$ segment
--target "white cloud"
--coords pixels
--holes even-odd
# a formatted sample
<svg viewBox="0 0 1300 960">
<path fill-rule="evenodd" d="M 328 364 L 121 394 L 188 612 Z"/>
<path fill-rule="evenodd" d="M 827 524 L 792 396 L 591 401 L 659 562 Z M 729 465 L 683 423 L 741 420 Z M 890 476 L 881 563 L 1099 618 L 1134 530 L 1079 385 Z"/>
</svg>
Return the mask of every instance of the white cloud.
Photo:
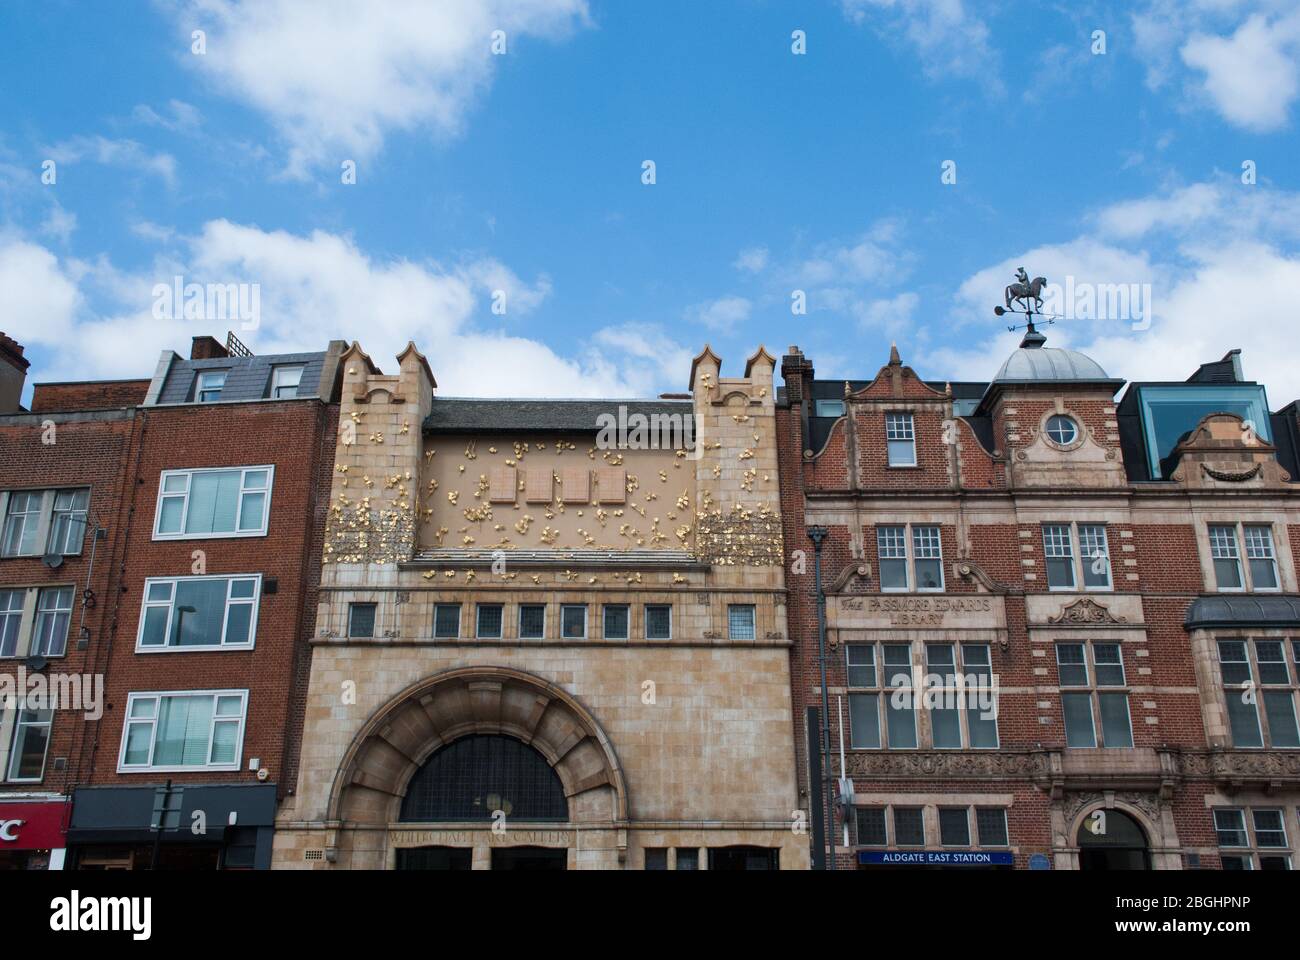
<svg viewBox="0 0 1300 960">
<path fill-rule="evenodd" d="M 159 177 L 169 186 L 174 186 L 176 181 L 176 162 L 173 156 L 164 152 L 152 153 L 135 141 L 127 139 L 111 139 L 96 135 L 75 137 L 55 145 L 47 150 L 48 157 L 60 165 L 71 164 L 86 160 L 104 165 L 118 167 Z"/>
<path fill-rule="evenodd" d="M 915 292 L 903 292 L 891 298 L 874 300 L 860 304 L 855 311 L 859 328 L 865 330 L 882 330 L 889 333 L 895 333 L 907 326 L 921 299 Z"/>
<path fill-rule="evenodd" d="M 909 257 L 899 244 L 900 224 L 891 220 L 877 221 L 862 237 L 847 243 L 823 243 L 814 248 L 813 253 L 794 268 L 794 281 L 810 286 L 838 286 L 877 282 L 890 279 L 907 268 Z"/>
<path fill-rule="evenodd" d="M 505 31 L 508 57 L 519 55 L 522 37 L 561 38 L 588 21 L 587 0 L 392 0 L 362 5 L 346 0 L 175 0 L 174 17 L 188 47 L 183 61 L 204 73 L 219 88 L 264 113 L 290 146 L 289 175 L 302 176 L 315 164 L 373 156 L 389 131 L 427 129 L 446 136 L 459 133 L 469 107 L 490 83 L 497 58 L 491 51 L 493 31 Z M 192 29 L 207 30 L 206 55 L 187 53 Z"/>
<path fill-rule="evenodd" d="M 998 56 L 990 41 L 991 31 L 983 19 L 968 10 L 963 0 L 841 0 L 841 6 L 846 17 L 853 23 L 871 23 L 880 35 L 893 39 L 901 34 L 914 50 L 916 59 L 931 79 L 952 75 L 977 80 L 996 92 L 1002 92 Z"/>
<path fill-rule="evenodd" d="M 357 339 L 382 369 L 395 368 L 394 358 L 410 339 L 428 356 L 442 394 L 494 396 L 632 396 L 683 383 L 691 354 L 660 332 L 651 339 L 634 339 L 630 330 L 613 327 L 598 332 L 576 356 L 563 356 L 540 340 L 498 328 L 538 307 L 550 293 L 550 283 L 543 275 L 529 284 L 494 259 L 483 257 L 454 265 L 370 257 L 349 238 L 319 231 L 304 236 L 218 220 L 207 223 L 196 236 L 174 238 L 176 250 L 160 256 L 149 268 L 134 272 L 118 270 L 107 259 L 62 261 L 45 248 L 17 237 L 0 238 L 0 289 L 6 290 L 5 331 L 21 343 L 46 347 L 48 360 L 34 375 L 41 380 L 148 376 L 161 349 L 186 350 L 190 336 L 209 333 L 221 338 L 229 328 L 259 353 L 321 350 L 330 338 Z M 153 316 L 153 288 L 180 275 L 187 284 L 258 284 L 261 325 L 247 332 L 236 319 L 171 320 Z M 501 285 L 510 292 L 506 317 L 490 314 L 491 293 Z"/>
<path fill-rule="evenodd" d="M 1245 129 L 1261 132 L 1277 130 L 1286 125 L 1290 106 L 1296 97 L 1299 84 L 1296 43 L 1300 41 L 1300 18 L 1299 14 L 1272 22 L 1260 14 L 1253 15 L 1228 38 L 1201 34 L 1194 34 L 1181 49 L 1183 62 L 1204 74 L 1203 87 L 1219 113 L 1230 122 Z"/>
<path fill-rule="evenodd" d="M 767 266 L 769 259 L 769 250 L 765 247 L 759 246 L 744 249 L 739 254 L 733 264 L 736 269 L 744 272 L 756 274 L 762 272 Z"/>
<path fill-rule="evenodd" d="M 156 126 L 174 133 L 190 133 L 196 131 L 202 123 L 202 117 L 200 111 L 192 105 L 176 99 L 170 99 L 164 114 L 145 104 L 139 104 L 133 109 L 132 116 L 136 121 L 151 126 Z"/>
<path fill-rule="evenodd" d="M 71 235 L 75 230 L 78 222 L 75 213 L 67 210 L 55 199 L 51 205 L 47 214 L 40 227 L 41 233 L 55 238 L 65 243 L 70 239 Z"/>
<path fill-rule="evenodd" d="M 728 296 L 692 305 L 683 312 L 688 321 L 701 324 L 713 331 L 724 334 L 733 332 L 738 325 L 748 321 L 752 311 L 752 303 L 746 298 L 735 296 Z"/>
</svg>

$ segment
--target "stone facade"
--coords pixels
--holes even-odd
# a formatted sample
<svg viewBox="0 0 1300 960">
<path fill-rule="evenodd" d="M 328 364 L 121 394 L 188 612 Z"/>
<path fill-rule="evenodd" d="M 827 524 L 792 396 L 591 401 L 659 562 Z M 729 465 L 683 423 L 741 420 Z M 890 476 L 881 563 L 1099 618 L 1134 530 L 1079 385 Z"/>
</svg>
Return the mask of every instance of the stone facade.
<svg viewBox="0 0 1300 960">
<path fill-rule="evenodd" d="M 807 866 L 806 819 L 797 802 L 775 435 L 774 360 L 760 349 L 739 379 L 720 377 L 720 360 L 706 348 L 691 368 L 690 395 L 673 407 L 694 417 L 694 446 L 618 448 L 599 442 L 597 421 L 576 430 L 560 401 L 502 407 L 496 423 L 424 429 L 431 413 L 455 408 L 456 401 L 438 399 L 431 367 L 412 344 L 398 359 L 398 373 L 384 376 L 356 344 L 343 358 L 342 406 L 298 787 L 278 817 L 275 866 L 285 868 L 392 868 L 401 849 L 434 847 L 471 850 L 473 867 L 488 868 L 498 847 L 562 848 L 568 868 L 641 868 L 650 849 L 674 866 L 694 851 L 702 869 L 719 848 L 758 848 L 787 869 Z M 569 815 L 562 823 L 513 819 L 413 822 L 400 813 L 411 780 L 440 750 L 468 735 L 509 736 L 542 755 L 562 784 Z M 647 606 L 671 608 L 671 634 L 648 640 Z M 452 635 L 435 636 L 435 609 L 459 605 Z M 627 608 L 627 631 L 601 629 L 606 607 Z M 478 606 L 501 607 L 500 629 L 478 629 Z M 521 630 L 525 605 L 545 608 L 537 629 Z M 366 610 L 367 636 L 349 618 Z"/>
</svg>

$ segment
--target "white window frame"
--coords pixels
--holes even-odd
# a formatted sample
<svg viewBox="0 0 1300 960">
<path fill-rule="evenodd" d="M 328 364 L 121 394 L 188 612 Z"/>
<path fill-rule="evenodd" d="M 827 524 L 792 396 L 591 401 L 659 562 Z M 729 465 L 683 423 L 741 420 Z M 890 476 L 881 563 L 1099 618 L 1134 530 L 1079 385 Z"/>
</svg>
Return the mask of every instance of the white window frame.
<svg viewBox="0 0 1300 960">
<path fill-rule="evenodd" d="M 1282 590 L 1280 566 L 1278 560 L 1276 539 L 1273 535 L 1272 524 L 1243 522 L 1238 525 L 1242 549 L 1240 560 L 1241 567 L 1245 575 L 1245 582 L 1251 592 L 1278 592 Z M 1255 576 L 1251 568 L 1252 561 L 1266 560 L 1271 563 L 1274 586 L 1258 586 L 1255 582 Z M 1253 557 L 1251 540 L 1249 535 L 1251 531 L 1262 531 L 1268 548 L 1268 556 Z"/>
<path fill-rule="evenodd" d="M 16 710 L 4 772 L 4 782 L 13 783 L 41 783 L 44 779 L 52 735 L 54 711 L 52 707 L 41 710 L 34 710 L 19 702 Z M 19 777 L 13 776 L 15 769 L 21 758 L 21 752 L 18 748 L 20 737 L 25 730 L 34 727 L 44 727 L 46 731 L 44 750 L 42 758 L 40 775 L 36 777 Z M 23 723 L 23 715 L 27 712 L 49 712 L 49 719 L 28 723 Z"/>
<path fill-rule="evenodd" d="M 884 586 L 883 576 L 878 577 L 881 593 L 944 593 L 946 586 L 942 541 L 942 525 L 935 523 L 889 523 L 876 525 L 877 566 L 882 566 L 881 560 L 904 561 L 905 586 Z M 938 587 L 921 587 L 917 571 L 917 560 L 933 560 L 938 560 L 939 582 Z M 902 530 L 902 556 L 883 557 L 881 533 L 895 530 Z M 918 530 L 935 530 L 938 549 L 938 557 L 919 557 L 918 552 Z"/>
<path fill-rule="evenodd" d="M 589 633 L 589 610 L 587 604 L 561 604 L 560 617 L 560 639 L 571 640 L 588 639 Z M 582 613 L 582 632 L 580 636 L 566 636 L 565 631 L 565 612 L 573 609 L 580 609 Z"/>
<path fill-rule="evenodd" d="M 247 723 L 249 690 L 245 689 L 145 691 L 128 693 L 116 771 L 120 774 L 141 773 L 176 773 L 210 771 L 234 771 L 242 769 L 243 744 Z M 157 745 L 157 729 L 163 698 L 204 697 L 213 698 L 213 712 L 210 718 L 207 753 L 209 761 L 204 764 L 156 766 L 152 764 Z M 242 702 L 235 744 L 235 760 L 230 763 L 214 763 L 210 761 L 217 717 L 216 702 L 218 698 L 238 696 Z M 150 764 L 126 765 L 125 758 L 131 724 L 146 724 L 151 727 L 150 742 Z M 153 717 L 132 719 L 132 707 L 136 701 L 151 698 L 155 701 Z"/>
<path fill-rule="evenodd" d="M 220 402 L 228 378 L 229 370 L 221 369 L 200 371 L 197 375 L 195 389 L 195 403 L 213 403 Z M 219 386 L 214 387 L 205 385 L 217 377 L 221 378 Z M 204 399 L 203 394 L 214 391 L 218 394 L 214 399 Z"/>
<path fill-rule="evenodd" d="M 728 640 L 739 640 L 743 642 L 754 642 L 758 641 L 757 628 L 757 605 L 752 603 L 727 604 L 728 629 L 727 634 Z M 749 625 L 753 635 L 749 637 L 735 637 L 733 631 L 732 610 L 747 610 L 750 617 Z"/>
<path fill-rule="evenodd" d="M 137 653 L 178 653 L 235 650 L 249 650 L 255 647 L 263 575 L 259 574 L 230 574 L 147 578 L 143 589 L 135 649 Z M 188 581 L 210 581 L 227 580 L 225 605 L 223 612 L 220 643 L 216 644 L 175 646 L 167 644 L 171 636 L 178 583 Z M 250 605 L 251 609 L 248 642 L 227 644 L 225 640 L 231 605 Z M 168 611 L 164 627 L 164 645 L 145 645 L 143 641 L 147 611 L 152 608 L 164 608 Z M 156 584 L 172 584 L 170 600 L 166 601 L 149 601 L 150 587 Z M 231 592 L 236 581 L 251 581 L 255 584 L 252 598 L 232 598 Z"/>
<path fill-rule="evenodd" d="M 885 413 L 885 430 L 887 465 L 891 467 L 916 467 L 918 463 L 916 447 L 914 415 L 909 411 L 891 411 Z M 910 462 L 895 461 L 891 444 L 909 443 L 911 453 Z"/>
<path fill-rule="evenodd" d="M 48 489 L 15 489 L 6 492 L 3 515 L 0 519 L 0 551 L 7 544 L 11 518 L 22 516 L 22 534 L 18 539 L 20 548 L 30 523 L 34 531 L 31 541 L 33 548 L 32 552 L 24 552 L 20 549 L 14 552 L 3 551 L 0 555 L 6 558 L 41 556 L 40 530 L 43 516 L 51 500 Z M 29 497 L 36 496 L 36 510 L 26 509 L 20 515 L 13 512 L 15 496 Z"/>
<path fill-rule="evenodd" d="M 48 540 L 46 551 L 64 556 L 79 556 L 83 548 L 88 522 L 90 487 L 72 487 L 52 490 L 50 507 L 51 516 Z M 76 495 L 84 492 L 86 496 L 86 505 L 80 508 L 59 510 L 58 503 L 60 496 L 72 494 L 75 502 Z M 62 544 L 55 543 L 59 533 L 59 519 L 64 516 L 68 516 L 68 527 L 63 533 Z M 79 522 L 80 528 L 74 546 L 68 543 L 72 531 Z"/>
<path fill-rule="evenodd" d="M 275 475 L 275 466 L 260 465 L 162 470 L 159 480 L 152 539 L 156 541 L 264 537 L 268 534 Z M 235 530 L 228 532 L 186 533 L 184 529 L 187 523 L 189 503 L 193 476 L 198 474 L 231 472 L 240 471 L 240 486 L 235 513 Z M 237 530 L 245 496 L 254 493 L 264 493 L 265 497 L 260 529 L 241 531 Z M 182 498 L 182 504 L 179 533 L 160 533 L 161 518 L 165 499 Z M 246 477 L 249 472 L 267 471 L 266 489 L 246 487 Z M 174 476 L 185 476 L 185 490 L 163 493 L 167 479 Z"/>
<path fill-rule="evenodd" d="M 1058 447 L 1068 448 L 1074 445 L 1080 438 L 1081 430 L 1079 423 L 1071 416 L 1067 414 L 1053 413 L 1045 420 L 1043 428 L 1044 434 L 1051 443 Z M 1052 435 L 1051 428 L 1055 421 L 1063 421 L 1069 424 L 1071 429 L 1071 437 L 1067 440 L 1062 440 Z"/>
<path fill-rule="evenodd" d="M 270 399 L 294 399 L 298 397 L 298 392 L 301 386 L 301 379 L 305 369 L 305 364 L 286 364 L 273 367 Z M 296 373 L 298 378 L 291 384 L 281 382 L 283 374 Z M 294 393 L 290 396 L 280 396 L 279 391 L 292 385 Z"/>
<path fill-rule="evenodd" d="M 1067 750 L 1101 750 L 1132 749 L 1138 745 L 1133 722 L 1131 705 L 1132 691 L 1124 661 L 1123 643 L 1117 639 L 1099 639 L 1095 640 L 1064 640 L 1056 642 L 1054 654 L 1057 666 L 1057 689 L 1060 702 L 1062 725 Z M 1069 732 L 1065 703 L 1065 695 L 1086 696 L 1089 708 L 1092 743 L 1086 746 L 1069 745 Z M 1113 745 L 1106 742 L 1105 721 L 1101 700 L 1103 696 L 1122 697 L 1126 710 L 1129 745 Z M 1061 666 L 1084 668 L 1084 684 L 1067 684 L 1061 681 Z M 1083 652 L 1083 663 L 1062 664 L 1061 652 L 1064 647 L 1081 647 Z M 1114 647 L 1118 655 L 1118 663 L 1097 663 L 1097 646 Z M 1120 683 L 1101 682 L 1100 668 L 1116 668 L 1120 669 Z"/>
<path fill-rule="evenodd" d="M 51 659 L 66 656 L 68 640 L 71 634 L 72 614 L 76 607 L 77 594 L 75 587 L 67 584 L 55 584 L 36 588 L 36 604 L 33 616 L 32 628 L 28 643 L 29 655 L 36 655 Z M 56 653 L 48 651 L 39 651 L 34 648 L 39 638 L 39 632 L 44 615 L 66 613 L 67 619 L 61 640 L 61 649 Z M 69 607 L 43 608 L 41 604 L 45 596 L 49 593 L 64 590 L 69 592 Z"/>
</svg>

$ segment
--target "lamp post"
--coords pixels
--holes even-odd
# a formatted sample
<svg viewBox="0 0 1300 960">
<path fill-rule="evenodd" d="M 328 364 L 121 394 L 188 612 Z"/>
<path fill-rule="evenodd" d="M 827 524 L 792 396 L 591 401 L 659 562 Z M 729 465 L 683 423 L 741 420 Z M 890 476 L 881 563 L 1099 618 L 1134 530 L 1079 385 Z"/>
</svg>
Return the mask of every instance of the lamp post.
<svg viewBox="0 0 1300 960">
<path fill-rule="evenodd" d="M 821 577 L 821 556 L 823 543 L 829 534 L 828 528 L 821 526 L 810 526 L 806 532 L 814 547 L 815 569 L 814 584 L 817 606 L 820 679 L 822 706 L 821 714 L 822 752 L 822 778 L 824 782 L 826 824 L 824 832 L 828 847 L 824 868 L 830 870 L 836 869 L 834 861 L 835 834 L 834 813 L 834 797 L 831 791 L 829 707 L 827 676 L 825 614 L 825 599 Z"/>
</svg>

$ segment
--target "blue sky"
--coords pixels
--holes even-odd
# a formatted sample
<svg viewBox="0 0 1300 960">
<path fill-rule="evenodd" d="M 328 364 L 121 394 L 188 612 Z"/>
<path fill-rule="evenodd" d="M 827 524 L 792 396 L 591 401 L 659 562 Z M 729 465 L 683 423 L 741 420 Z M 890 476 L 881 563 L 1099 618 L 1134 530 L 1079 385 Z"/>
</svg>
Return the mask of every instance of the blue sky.
<svg viewBox="0 0 1300 960">
<path fill-rule="evenodd" d="M 1017 265 L 1070 286 L 1136 284 L 1151 309 L 1099 317 L 1081 309 L 1049 330 L 1050 343 L 1085 349 L 1118 377 L 1184 379 L 1198 363 L 1243 347 L 1247 374 L 1265 382 L 1274 407 L 1300 396 L 1294 348 L 1300 270 L 1296 114 L 1300 83 L 1300 10 L 1274 0 L 1042 4 L 948 0 L 658 0 L 449 0 L 443 3 L 190 0 L 109 3 L 9 0 L 0 16 L 0 328 L 27 346 L 33 381 L 150 375 L 160 348 L 186 349 L 190 336 L 234 329 L 258 352 L 321 348 L 328 338 L 358 339 L 382 367 L 413 338 L 448 395 L 639 395 L 684 388 L 690 359 L 707 340 L 734 374 L 760 342 L 776 355 L 798 343 L 824 377 L 869 377 L 886 360 L 890 341 L 928 378 L 987 379 L 1017 339 L 991 311 Z M 202 284 L 256 283 L 261 303 L 256 330 L 219 318 L 159 318 L 154 287 L 178 276 Z M 341 183 L 341 163 L 356 162 L 356 183 Z M 505 31 L 505 54 L 491 53 L 493 30 Z M 805 31 L 806 54 L 792 52 L 793 31 Z M 655 162 L 656 183 L 642 183 L 643 161 Z M 57 182 L 42 183 L 42 164 L 53 160 Z M 205 53 L 193 53 L 193 30 L 204 31 Z M 797 290 L 808 312 L 791 313 Z"/>
</svg>

